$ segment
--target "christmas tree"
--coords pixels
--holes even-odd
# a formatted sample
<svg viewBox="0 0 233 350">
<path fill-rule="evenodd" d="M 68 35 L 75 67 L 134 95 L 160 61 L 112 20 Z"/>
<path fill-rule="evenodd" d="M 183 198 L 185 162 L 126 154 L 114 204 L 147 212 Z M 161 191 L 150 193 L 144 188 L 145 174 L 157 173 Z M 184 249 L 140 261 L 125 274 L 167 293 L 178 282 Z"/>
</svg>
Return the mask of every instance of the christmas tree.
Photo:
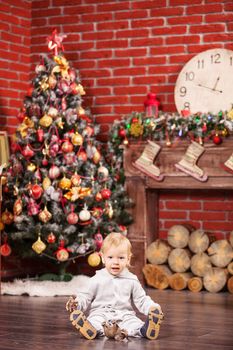
<svg viewBox="0 0 233 350">
<path fill-rule="evenodd" d="M 113 148 L 107 151 L 96 137 L 100 128 L 95 122 L 90 111 L 82 107 L 82 101 L 85 91 L 80 81 L 79 72 L 70 65 L 64 55 L 63 41 L 66 36 L 58 34 L 56 30 L 47 39 L 51 55 L 42 55 L 40 62 L 35 68 L 36 75 L 32 82 L 32 86 L 26 95 L 18 117 L 20 124 L 11 145 L 11 153 L 10 164 L 2 170 L 3 193 L 1 225 L 3 232 L 3 243 L 1 247 L 1 255 L 8 256 L 13 250 L 19 257 L 40 257 L 40 259 L 51 259 L 55 264 L 59 264 L 61 271 L 80 256 L 87 255 L 99 250 L 104 236 L 113 231 L 119 231 L 125 234 L 127 225 L 131 223 L 131 218 L 127 210 L 131 200 L 125 194 L 122 164 L 122 153 L 115 154 Z"/>
</svg>

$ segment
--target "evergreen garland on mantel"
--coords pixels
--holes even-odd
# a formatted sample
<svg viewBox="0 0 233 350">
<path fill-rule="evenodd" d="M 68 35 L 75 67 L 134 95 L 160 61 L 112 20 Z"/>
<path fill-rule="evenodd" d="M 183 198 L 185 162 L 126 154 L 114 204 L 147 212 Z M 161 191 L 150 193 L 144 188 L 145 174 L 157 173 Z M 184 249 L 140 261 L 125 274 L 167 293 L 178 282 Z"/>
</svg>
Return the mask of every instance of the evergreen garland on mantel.
<svg viewBox="0 0 233 350">
<path fill-rule="evenodd" d="M 147 117 L 144 112 L 135 112 L 119 120 L 115 120 L 112 126 L 110 134 L 110 138 L 113 148 L 123 144 L 127 145 L 131 141 L 141 141 L 150 139 L 151 140 L 160 142 L 165 141 L 167 146 L 178 140 L 195 140 L 201 144 L 211 139 L 215 145 L 220 144 L 223 138 L 230 136 L 233 132 L 233 109 L 228 112 L 224 112 L 220 111 L 218 114 L 204 113 L 189 114 L 185 116 L 175 113 L 169 113 L 159 112 L 158 117 Z"/>
</svg>

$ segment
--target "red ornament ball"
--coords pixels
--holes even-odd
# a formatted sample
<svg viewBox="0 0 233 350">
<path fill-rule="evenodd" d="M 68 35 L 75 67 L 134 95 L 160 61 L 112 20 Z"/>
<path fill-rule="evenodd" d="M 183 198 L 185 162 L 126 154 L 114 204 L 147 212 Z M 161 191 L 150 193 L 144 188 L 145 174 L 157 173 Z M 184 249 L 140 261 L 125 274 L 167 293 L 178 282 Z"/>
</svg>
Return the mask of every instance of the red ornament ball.
<svg viewBox="0 0 233 350">
<path fill-rule="evenodd" d="M 51 244 L 55 243 L 56 239 L 56 236 L 51 232 L 47 237 L 47 242 Z"/>
<path fill-rule="evenodd" d="M 0 246 L 0 253 L 2 256 L 6 256 L 5 257 L 10 255 L 12 251 L 10 246 L 6 243 Z"/>
<path fill-rule="evenodd" d="M 69 153 L 73 151 L 73 144 L 69 141 L 65 141 L 62 145 L 62 151 L 65 153 Z"/>
<path fill-rule="evenodd" d="M 35 184 L 31 186 L 30 191 L 32 197 L 37 200 L 38 199 L 40 198 L 43 192 L 43 189 L 37 184 Z"/>
<path fill-rule="evenodd" d="M 124 138 L 126 136 L 126 132 L 125 129 L 120 129 L 118 132 L 118 136 Z"/>
<path fill-rule="evenodd" d="M 81 152 L 77 152 L 78 160 L 85 162 L 87 161 L 87 155 L 85 151 L 83 150 L 79 151 Z"/>
<path fill-rule="evenodd" d="M 27 145 L 25 147 L 21 152 L 23 156 L 27 159 L 28 159 L 34 156 L 34 151 L 29 147 L 31 146 Z"/>
<path fill-rule="evenodd" d="M 215 134 L 212 139 L 214 144 L 219 145 L 222 143 L 222 138 L 217 134 Z"/>
<path fill-rule="evenodd" d="M 58 260 L 62 262 L 66 261 L 67 259 L 68 261 L 69 255 L 69 254 L 67 250 L 68 249 L 62 248 L 60 249 L 56 252 L 56 256 L 57 260 Z"/>
<path fill-rule="evenodd" d="M 103 189 L 101 192 L 102 198 L 105 199 L 109 199 L 111 195 L 111 191 L 108 189 Z"/>
<path fill-rule="evenodd" d="M 47 166 L 48 165 L 48 161 L 46 157 L 45 156 L 42 160 L 42 164 L 43 166 Z"/>
<path fill-rule="evenodd" d="M 67 216 L 67 220 L 70 225 L 75 225 L 78 221 L 79 217 L 78 219 L 78 214 L 77 214 L 74 212 L 70 212 Z"/>
</svg>

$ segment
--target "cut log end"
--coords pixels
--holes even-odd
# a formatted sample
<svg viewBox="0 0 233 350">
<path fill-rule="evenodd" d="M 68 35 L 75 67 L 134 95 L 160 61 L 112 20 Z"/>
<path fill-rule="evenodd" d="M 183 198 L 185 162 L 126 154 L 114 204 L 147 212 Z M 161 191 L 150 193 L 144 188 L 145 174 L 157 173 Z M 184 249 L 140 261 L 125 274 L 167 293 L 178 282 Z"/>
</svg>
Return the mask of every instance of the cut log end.
<svg viewBox="0 0 233 350">
<path fill-rule="evenodd" d="M 175 248 L 170 253 L 168 257 L 168 263 L 172 271 L 177 272 L 186 272 L 190 267 L 191 262 L 190 260 L 190 256 L 191 254 L 187 249 Z"/>
<path fill-rule="evenodd" d="M 190 273 L 174 273 L 170 278 L 170 287 L 175 290 L 178 291 L 182 290 L 186 288 L 187 288 L 188 280 L 194 276 Z"/>
<path fill-rule="evenodd" d="M 165 265 L 158 265 L 146 264 L 143 268 L 143 272 L 147 285 L 158 289 L 165 289 L 169 287 L 169 276 L 172 274 L 169 268 Z"/>
<path fill-rule="evenodd" d="M 212 267 L 212 265 L 209 257 L 206 253 L 202 252 L 204 253 L 200 253 L 193 255 L 193 257 L 191 259 L 191 270 L 193 274 L 199 277 L 203 277 Z"/>
<path fill-rule="evenodd" d="M 215 293 L 221 291 L 225 285 L 227 280 L 227 276 L 224 270 L 224 269 L 219 268 L 215 267 L 217 268 L 212 268 L 212 270 L 205 274 L 205 275 L 203 278 L 203 284 L 206 290 L 210 292 Z"/>
<path fill-rule="evenodd" d="M 194 253 L 200 253 L 206 251 L 209 245 L 209 238 L 207 234 L 202 230 L 197 230 L 193 232 L 192 232 L 189 238 L 189 243 L 188 241 L 189 249 Z"/>
<path fill-rule="evenodd" d="M 229 242 L 225 239 L 223 240 L 219 240 L 215 242 L 212 243 L 208 249 L 208 253 L 210 257 L 210 259 L 213 265 L 215 265 L 217 267 L 225 267 L 230 263 L 232 259 L 232 255 L 233 251 L 231 246 Z"/>
<path fill-rule="evenodd" d="M 203 282 L 201 278 L 199 277 L 194 276 L 193 278 L 192 276 L 192 278 L 188 280 L 188 289 L 193 292 L 200 292 L 202 290 L 203 286 Z"/>
<path fill-rule="evenodd" d="M 172 247 L 177 248 L 184 248 L 188 245 L 189 237 L 189 231 L 185 226 L 181 225 L 173 225 L 168 231 L 168 242 Z"/>
<path fill-rule="evenodd" d="M 158 239 L 154 242 L 153 242 L 147 247 L 146 252 L 146 257 L 148 261 L 152 264 L 156 265 L 163 264 L 167 262 L 168 256 L 171 250 L 171 248 L 167 242 L 167 241 L 159 239 Z"/>
</svg>

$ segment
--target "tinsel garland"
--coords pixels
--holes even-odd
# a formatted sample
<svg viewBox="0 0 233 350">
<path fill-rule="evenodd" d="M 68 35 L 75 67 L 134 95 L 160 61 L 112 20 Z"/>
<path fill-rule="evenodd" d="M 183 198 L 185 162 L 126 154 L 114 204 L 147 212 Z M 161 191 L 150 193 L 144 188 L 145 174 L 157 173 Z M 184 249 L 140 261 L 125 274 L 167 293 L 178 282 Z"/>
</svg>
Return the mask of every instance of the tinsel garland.
<svg viewBox="0 0 233 350">
<path fill-rule="evenodd" d="M 226 137 L 233 133 L 233 109 L 229 112 L 219 112 L 218 114 L 204 113 L 191 114 L 187 116 L 174 113 L 168 113 L 160 112 L 158 117 L 147 117 L 144 112 L 141 113 L 135 112 L 119 120 L 115 120 L 112 126 L 110 135 L 111 141 L 114 146 L 122 144 L 127 144 L 132 140 L 144 140 L 165 141 L 168 146 L 177 139 L 185 139 L 196 140 L 201 144 L 217 135 L 221 137 Z"/>
</svg>

